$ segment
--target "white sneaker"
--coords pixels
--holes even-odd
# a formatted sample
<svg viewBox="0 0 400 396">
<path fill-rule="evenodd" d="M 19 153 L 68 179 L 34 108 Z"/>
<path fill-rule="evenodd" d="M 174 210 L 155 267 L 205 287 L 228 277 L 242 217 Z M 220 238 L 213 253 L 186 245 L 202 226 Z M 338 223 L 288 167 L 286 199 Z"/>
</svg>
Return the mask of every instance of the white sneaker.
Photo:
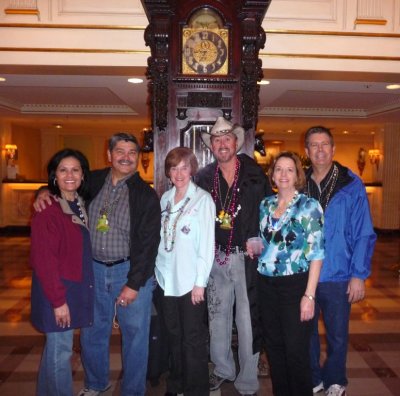
<svg viewBox="0 0 400 396">
<path fill-rule="evenodd" d="M 313 388 L 313 393 L 315 394 L 320 392 L 320 391 L 324 390 L 323 383 L 324 382 L 321 382 Z"/>
<path fill-rule="evenodd" d="M 108 384 L 106 388 L 101 391 L 93 390 L 94 389 L 85 388 L 81 389 L 78 393 L 77 396 L 97 396 L 104 392 L 105 392 L 111 388 L 111 384 Z"/>
<path fill-rule="evenodd" d="M 77 396 L 96 396 L 100 395 L 100 393 L 102 392 L 87 388 L 84 388 L 80 390 Z"/>
<path fill-rule="evenodd" d="M 336 384 L 334 384 L 330 386 L 326 392 L 326 395 L 329 396 L 346 396 L 346 388 L 343 386 Z"/>
</svg>

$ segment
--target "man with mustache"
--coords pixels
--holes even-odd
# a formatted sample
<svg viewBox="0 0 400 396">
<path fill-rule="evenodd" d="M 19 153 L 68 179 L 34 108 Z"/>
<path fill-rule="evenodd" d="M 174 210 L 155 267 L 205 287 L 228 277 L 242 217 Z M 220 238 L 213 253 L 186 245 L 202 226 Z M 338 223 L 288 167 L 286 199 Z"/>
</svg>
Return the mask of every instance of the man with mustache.
<svg viewBox="0 0 400 396">
<path fill-rule="evenodd" d="M 77 395 L 82 396 L 96 396 L 110 388 L 109 377 L 109 344 L 112 328 L 119 325 L 122 335 L 122 353 L 123 375 L 121 389 L 121 396 L 144 396 L 146 387 L 146 376 L 148 356 L 148 348 L 155 260 L 160 239 L 160 228 L 161 220 L 159 200 L 155 191 L 142 180 L 137 170 L 140 148 L 136 138 L 132 134 L 118 133 L 109 138 L 107 155 L 112 167 L 91 172 L 89 183 L 90 198 L 87 203 L 93 256 L 93 268 L 95 280 L 94 325 L 81 332 L 82 360 L 85 371 L 85 387 Z M 45 208 L 44 204 L 35 204 L 35 208 Z"/>
<path fill-rule="evenodd" d="M 246 240 L 259 234 L 259 206 L 262 199 L 272 193 L 270 185 L 261 168 L 247 155 L 237 153 L 244 141 L 244 129 L 227 121 L 220 116 L 209 133 L 203 133 L 202 138 L 207 147 L 211 149 L 217 161 L 199 171 L 196 177 L 197 184 L 211 193 L 216 205 L 215 237 L 216 241 L 215 257 L 207 289 L 210 333 L 210 355 L 215 367 L 210 377 L 210 391 L 216 390 L 225 382 L 234 381 L 235 387 L 241 395 L 255 395 L 258 389 L 257 367 L 260 337 L 258 331 L 256 305 L 256 291 L 255 286 L 257 261 L 244 256 Z M 234 305 L 235 307 L 235 321 L 238 333 L 239 355 L 239 371 L 237 375 L 231 347 Z"/>
</svg>

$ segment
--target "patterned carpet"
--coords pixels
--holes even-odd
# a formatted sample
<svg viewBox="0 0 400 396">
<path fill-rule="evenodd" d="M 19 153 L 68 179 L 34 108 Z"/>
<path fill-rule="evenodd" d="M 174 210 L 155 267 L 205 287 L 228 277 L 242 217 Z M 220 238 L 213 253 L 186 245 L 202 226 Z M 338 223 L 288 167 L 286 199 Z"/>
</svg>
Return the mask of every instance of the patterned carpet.
<svg viewBox="0 0 400 396">
<path fill-rule="evenodd" d="M 400 394 L 400 286 L 399 272 L 400 252 L 400 237 L 380 235 L 378 239 L 373 261 L 373 273 L 367 284 L 367 296 L 365 300 L 353 306 L 350 327 L 351 332 L 348 358 L 349 396 L 392 396 Z M 0 394 L 4 396 L 35 395 L 35 382 L 37 369 L 43 343 L 43 336 L 33 329 L 29 321 L 29 296 L 31 271 L 28 264 L 29 258 L 29 238 L 20 236 L 0 236 Z M 111 342 L 111 378 L 113 386 L 104 396 L 119 395 L 119 380 L 121 372 L 119 335 L 116 329 Z M 79 355 L 79 335 L 77 332 L 73 357 L 74 383 L 75 393 L 81 388 L 83 383 L 83 372 Z M 153 387 L 149 384 L 147 395 L 152 396 L 165 395 L 165 379 L 161 378 L 160 385 Z M 238 395 L 231 384 L 224 384 L 220 390 L 212 393 L 213 395 L 233 396 Z M 260 395 L 272 395 L 269 377 L 260 379 Z"/>
</svg>

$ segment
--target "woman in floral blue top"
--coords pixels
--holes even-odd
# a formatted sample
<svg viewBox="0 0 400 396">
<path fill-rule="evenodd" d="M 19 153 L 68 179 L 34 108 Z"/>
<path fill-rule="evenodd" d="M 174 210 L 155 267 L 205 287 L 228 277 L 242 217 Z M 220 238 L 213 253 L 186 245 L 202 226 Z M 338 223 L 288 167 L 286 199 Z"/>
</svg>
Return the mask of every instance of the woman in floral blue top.
<svg viewBox="0 0 400 396">
<path fill-rule="evenodd" d="M 274 396 L 313 396 L 309 358 L 309 345 L 315 306 L 315 292 L 324 255 L 323 226 L 323 212 L 319 202 L 300 193 L 305 184 L 305 176 L 299 158 L 292 152 L 281 152 L 276 158 L 269 172 L 271 183 L 278 188 L 278 194 L 264 199 L 260 206 L 260 232 L 264 247 L 258 261 L 258 304 L 260 310 L 263 334 L 270 365 Z M 254 252 L 248 244 L 248 253 L 252 257 Z"/>
</svg>

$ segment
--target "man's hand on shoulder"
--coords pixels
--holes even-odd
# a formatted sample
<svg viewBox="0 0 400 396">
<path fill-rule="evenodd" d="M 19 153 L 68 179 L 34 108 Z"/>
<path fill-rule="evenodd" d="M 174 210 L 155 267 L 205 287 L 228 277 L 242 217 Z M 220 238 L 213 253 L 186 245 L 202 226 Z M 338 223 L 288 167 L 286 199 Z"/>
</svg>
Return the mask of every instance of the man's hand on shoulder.
<svg viewBox="0 0 400 396">
<path fill-rule="evenodd" d="M 347 294 L 349 295 L 348 299 L 349 303 L 355 303 L 362 300 L 365 296 L 365 281 L 359 278 L 351 278 L 348 285 Z"/>
<path fill-rule="evenodd" d="M 35 200 L 33 204 L 33 206 L 36 212 L 40 212 L 45 209 L 52 204 L 51 198 L 52 196 L 47 188 L 42 188 L 38 193 Z"/>
</svg>

